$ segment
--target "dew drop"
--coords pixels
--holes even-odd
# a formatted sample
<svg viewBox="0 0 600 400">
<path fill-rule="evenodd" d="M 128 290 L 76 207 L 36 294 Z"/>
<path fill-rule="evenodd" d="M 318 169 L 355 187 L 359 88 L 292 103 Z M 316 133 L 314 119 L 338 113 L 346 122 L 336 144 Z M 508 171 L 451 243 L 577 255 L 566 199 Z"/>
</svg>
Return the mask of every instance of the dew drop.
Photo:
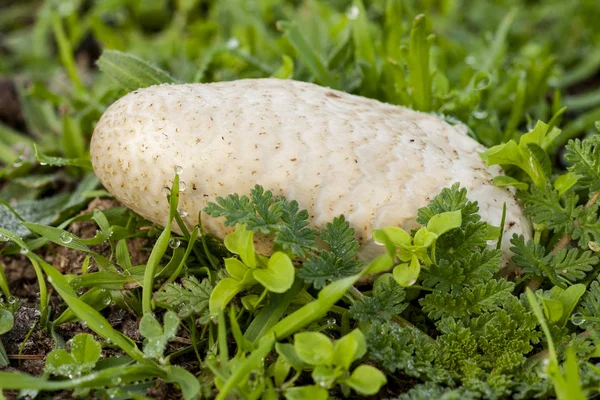
<svg viewBox="0 0 600 400">
<path fill-rule="evenodd" d="M 326 321 L 328 325 L 335 325 L 337 321 L 336 320 L 335 318 L 331 318 Z"/>
<path fill-rule="evenodd" d="M 481 120 L 486 118 L 488 116 L 488 112 L 484 110 L 475 110 L 470 114 L 475 118 Z"/>
<path fill-rule="evenodd" d="M 346 17 L 350 20 L 355 20 L 359 17 L 360 13 L 360 10 L 358 6 L 354 5 L 348 9 L 346 13 Z"/>
<path fill-rule="evenodd" d="M 319 386 L 323 387 L 324 389 L 326 386 L 326 382 L 323 380 L 319 380 L 321 381 L 318 381 Z"/>
<path fill-rule="evenodd" d="M 0 242 L 7 242 L 9 239 L 5 236 L 0 234 Z"/>
<path fill-rule="evenodd" d="M 107 306 L 111 304 L 112 302 L 112 298 L 110 296 L 106 296 L 103 300 L 103 303 Z"/>
<path fill-rule="evenodd" d="M 169 247 L 173 249 L 175 249 L 179 247 L 181 243 L 179 239 L 173 238 L 169 240 Z"/>
<path fill-rule="evenodd" d="M 23 165 L 23 159 L 22 157 L 18 157 L 12 165 L 13 168 L 18 168 Z"/>
<path fill-rule="evenodd" d="M 185 209 L 181 209 L 177 212 L 179 212 L 179 216 L 182 218 L 184 218 L 188 216 L 189 214 Z"/>
<path fill-rule="evenodd" d="M 174 168 L 174 170 L 177 175 L 181 175 L 183 171 L 183 167 L 182 167 L 178 165 L 177 164 Z"/>
<path fill-rule="evenodd" d="M 230 50 L 233 50 L 238 48 L 240 44 L 239 40 L 235 37 L 231 37 L 233 38 L 228 39 L 226 43 L 226 47 Z"/>
<path fill-rule="evenodd" d="M 476 64 L 477 61 L 475 57 L 471 55 L 465 58 L 465 63 L 469 65 L 473 65 Z"/>
<path fill-rule="evenodd" d="M 45 166 L 49 164 L 46 162 L 41 161 L 38 163 L 42 166 Z"/>
<path fill-rule="evenodd" d="M 25 255 L 29 253 L 29 250 L 25 248 L 21 248 L 19 252 L 21 255 Z"/>
<path fill-rule="evenodd" d="M 8 304 L 14 304 L 18 302 L 18 299 L 14 296 L 9 296 L 7 300 Z"/>
<path fill-rule="evenodd" d="M 564 274 L 565 274 L 569 271 L 566 269 L 562 269 L 561 273 L 562 272 Z"/>
<path fill-rule="evenodd" d="M 73 238 L 68 232 L 63 232 L 60 236 L 60 241 L 65 244 L 68 244 L 72 242 Z"/>
<path fill-rule="evenodd" d="M 574 325 L 578 326 L 583 324 L 586 320 L 584 316 L 580 313 L 575 313 L 571 315 L 571 321 Z"/>
<path fill-rule="evenodd" d="M 166 196 L 170 195 L 171 191 L 172 190 L 168 187 L 166 186 L 161 189 L 161 193 L 165 196 Z"/>
<path fill-rule="evenodd" d="M 185 181 L 180 181 L 179 184 L 179 188 L 180 192 L 184 192 L 187 186 Z"/>
</svg>

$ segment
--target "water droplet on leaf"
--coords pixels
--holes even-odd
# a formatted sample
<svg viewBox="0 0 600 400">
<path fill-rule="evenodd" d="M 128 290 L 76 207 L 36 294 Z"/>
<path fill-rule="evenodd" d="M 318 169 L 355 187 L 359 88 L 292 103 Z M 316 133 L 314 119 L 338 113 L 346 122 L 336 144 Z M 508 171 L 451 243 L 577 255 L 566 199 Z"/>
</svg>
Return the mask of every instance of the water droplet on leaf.
<svg viewBox="0 0 600 400">
<path fill-rule="evenodd" d="M 21 255 L 25 255 L 28 254 L 29 250 L 25 248 L 21 248 L 19 252 Z"/>
<path fill-rule="evenodd" d="M 350 7 L 346 13 L 346 17 L 350 20 L 355 20 L 359 17 L 360 13 L 360 10 L 358 6 L 354 5 Z"/>
<path fill-rule="evenodd" d="M 238 39 L 235 37 L 233 37 L 226 41 L 226 47 L 231 50 L 237 49 L 238 48 L 240 43 Z"/>
<path fill-rule="evenodd" d="M 174 168 L 174 170 L 177 175 L 181 175 L 183 171 L 183 167 L 182 167 L 178 165 L 177 164 Z"/>
<path fill-rule="evenodd" d="M 575 313 L 571 315 L 571 321 L 574 325 L 578 326 L 583 324 L 586 320 L 584 316 L 580 313 Z"/>
<path fill-rule="evenodd" d="M 65 244 L 68 244 L 72 242 L 73 238 L 68 232 L 63 232 L 60 236 L 60 241 Z"/>
<path fill-rule="evenodd" d="M 166 186 L 162 188 L 161 193 L 165 196 L 166 196 L 170 195 L 171 191 L 172 190 L 168 187 Z"/>
<path fill-rule="evenodd" d="M 173 249 L 175 249 L 179 247 L 181 243 L 179 239 L 173 238 L 169 240 L 169 247 Z"/>
<path fill-rule="evenodd" d="M 182 218 L 184 218 L 188 216 L 190 214 L 184 209 L 180 209 L 179 212 L 179 216 Z"/>
<path fill-rule="evenodd" d="M 184 192 L 185 191 L 187 186 L 185 181 L 180 181 L 179 184 L 179 188 L 180 192 Z"/>
<path fill-rule="evenodd" d="M 12 165 L 13 168 L 18 168 L 23 165 L 23 159 L 22 157 L 18 157 Z"/>
</svg>

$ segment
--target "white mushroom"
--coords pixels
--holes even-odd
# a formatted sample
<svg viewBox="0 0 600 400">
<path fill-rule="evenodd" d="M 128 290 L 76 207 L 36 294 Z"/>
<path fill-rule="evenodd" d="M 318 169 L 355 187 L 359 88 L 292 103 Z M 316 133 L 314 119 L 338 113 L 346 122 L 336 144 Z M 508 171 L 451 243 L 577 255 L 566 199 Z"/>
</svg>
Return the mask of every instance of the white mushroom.
<svg viewBox="0 0 600 400">
<path fill-rule="evenodd" d="M 369 258 L 385 250 L 371 241 L 372 228 L 396 225 L 408 230 L 415 227 L 416 212 L 445 187 L 457 181 L 468 190 L 468 198 L 478 201 L 482 218 L 493 225 L 499 225 L 504 201 L 507 209 L 504 249 L 508 255 L 509 237 L 514 233 L 529 236 L 530 226 L 511 190 L 492 186 L 491 178 L 501 170 L 496 167 L 485 168 L 479 155 L 485 148 L 456 127 L 435 116 L 303 82 L 272 79 L 256 79 L 204 84 L 160 85 L 131 92 L 110 106 L 98 123 L 91 142 L 91 157 L 94 169 L 106 189 L 125 205 L 152 221 L 164 225 L 169 214 L 163 189 L 170 186 L 177 167 L 183 184 L 180 206 L 189 213 L 183 220 L 190 227 L 197 223 L 197 213 L 217 197 L 234 193 L 247 194 L 255 184 L 298 202 L 300 207 L 308 209 L 313 227 L 322 227 L 336 216 L 344 214 L 354 228 L 362 247 L 361 258 Z M 220 237 L 231 231 L 221 218 L 204 217 L 202 221 L 206 230 Z"/>
</svg>

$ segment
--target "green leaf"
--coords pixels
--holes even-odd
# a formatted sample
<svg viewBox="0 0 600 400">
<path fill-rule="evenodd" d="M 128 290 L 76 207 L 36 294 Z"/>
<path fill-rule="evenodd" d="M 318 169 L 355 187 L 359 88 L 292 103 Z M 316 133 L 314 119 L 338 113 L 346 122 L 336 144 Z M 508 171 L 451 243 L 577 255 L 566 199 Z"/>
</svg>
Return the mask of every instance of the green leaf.
<svg viewBox="0 0 600 400">
<path fill-rule="evenodd" d="M 23 222 L 23 225 L 33 232 L 36 233 L 52 242 L 65 247 L 84 252 L 90 253 L 91 251 L 81 240 L 71 233 L 58 228 L 39 224 Z"/>
<path fill-rule="evenodd" d="M 567 152 L 565 155 L 566 160 L 574 164 L 569 167 L 569 171 L 575 174 L 579 177 L 579 183 L 584 186 L 588 187 L 590 192 L 600 190 L 600 140 L 597 135 L 589 139 L 585 139 L 582 141 L 578 139 L 572 140 L 566 145 Z"/>
<path fill-rule="evenodd" d="M 227 271 L 231 277 L 237 280 L 242 281 L 249 269 L 246 265 L 236 258 L 225 258 L 224 260 L 225 266 Z"/>
<path fill-rule="evenodd" d="M 333 353 L 332 364 L 345 370 L 349 370 L 350 366 L 354 360 L 358 349 L 358 343 L 353 335 L 348 334 L 344 336 L 338 340 L 334 343 Z"/>
<path fill-rule="evenodd" d="M 276 343 L 275 348 L 280 357 L 282 358 L 294 368 L 299 371 L 309 368 L 309 365 L 300 359 L 296 352 L 293 344 L 287 343 Z"/>
<path fill-rule="evenodd" d="M 346 370 L 348 370 L 353 362 L 363 357 L 366 352 L 366 342 L 363 334 L 359 329 L 355 329 L 338 340 L 334 343 L 333 358 L 333 364 L 337 367 L 341 367 Z"/>
<path fill-rule="evenodd" d="M 201 390 L 201 385 L 197 378 L 192 373 L 181 367 L 177 366 L 165 366 L 164 369 L 167 372 L 165 380 L 172 383 L 176 383 L 181 390 L 184 400 L 193 400 L 198 398 Z"/>
<path fill-rule="evenodd" d="M 359 244 L 354 235 L 355 231 L 345 219 L 343 215 L 335 218 L 331 223 L 327 223 L 325 231 L 321 232 L 321 237 L 325 243 L 329 246 L 330 250 L 323 250 L 317 255 L 312 256 L 303 265 L 298 276 L 308 283 L 312 283 L 317 288 L 324 287 L 327 282 L 350 276 L 358 273 L 363 263 L 356 258 L 359 248 Z"/>
<path fill-rule="evenodd" d="M 14 323 L 14 317 L 12 313 L 8 310 L 6 309 L 0 309 L 0 335 L 2 335 L 8 332 L 13 329 Z"/>
<path fill-rule="evenodd" d="M 64 376 L 72 379 L 88 373 L 93 369 L 101 354 L 101 345 L 96 342 L 91 334 L 77 334 L 70 342 L 70 353 L 63 349 L 57 349 L 50 352 L 46 358 L 46 364 L 45 368 L 46 372 L 55 375 Z"/>
<path fill-rule="evenodd" d="M 175 83 L 175 80 L 165 72 L 154 66 L 133 55 L 114 50 L 105 50 L 97 61 L 98 68 L 105 74 L 115 81 L 124 89 L 128 91 L 164 83 Z"/>
<path fill-rule="evenodd" d="M 209 279 L 204 279 L 200 283 L 195 276 L 190 276 L 181 280 L 181 285 L 173 283 L 165 285 L 164 290 L 154 293 L 154 298 L 158 301 L 165 303 L 172 307 L 177 311 L 180 318 L 185 318 L 194 315 L 202 318 L 208 316 L 209 302 L 212 290 L 212 286 Z"/>
<path fill-rule="evenodd" d="M 572 314 L 580 299 L 586 291 L 586 286 L 582 284 L 576 284 L 564 289 L 556 286 L 544 293 L 551 295 L 548 297 L 543 295 L 539 296 L 542 300 L 546 317 L 549 321 L 557 323 L 560 326 L 565 326 Z"/>
<path fill-rule="evenodd" d="M 400 228 L 396 227 L 385 227 L 378 229 L 374 229 L 372 235 L 374 240 L 378 243 L 384 244 L 390 256 L 394 255 L 396 251 L 396 247 L 410 246 L 412 239 L 409 233 Z"/>
<path fill-rule="evenodd" d="M 547 182 L 546 172 L 547 170 L 546 158 L 541 156 L 541 152 L 546 153 L 542 150 L 538 151 L 539 147 L 533 147 L 536 145 L 525 145 L 525 147 L 518 145 L 513 139 L 505 144 L 495 146 L 487 150 L 483 155 L 486 166 L 497 165 L 514 165 L 520 168 L 527 173 L 533 182 L 538 187 L 544 187 Z"/>
<path fill-rule="evenodd" d="M 243 286 L 240 286 L 240 282 L 235 279 L 231 278 L 225 278 L 218 282 L 211 294 L 209 301 L 209 305 L 210 315 L 217 315 L 219 310 L 224 310 L 226 306 L 233 298 L 238 293 L 243 289 Z"/>
<path fill-rule="evenodd" d="M 54 157 L 45 155 L 38 150 L 37 146 L 34 145 L 35 155 L 38 162 L 44 165 L 59 167 L 60 166 L 65 166 L 80 167 L 89 170 L 93 170 L 91 162 L 88 158 L 80 157 L 76 158 L 72 158 Z"/>
<path fill-rule="evenodd" d="M 308 386 L 293 387 L 288 389 L 284 392 L 284 397 L 288 400 L 305 400 L 309 399 L 314 400 L 327 400 L 329 397 L 328 391 L 322 387 L 314 385 Z"/>
<path fill-rule="evenodd" d="M 410 44 L 407 59 L 407 63 L 409 74 L 409 82 L 412 89 L 413 106 L 416 110 L 423 111 L 430 111 L 432 108 L 432 82 L 430 68 L 430 43 L 426 34 L 427 21 L 424 13 L 415 17 L 410 34 Z"/>
<path fill-rule="evenodd" d="M 563 304 L 558 300 L 541 296 L 538 296 L 542 302 L 545 317 L 551 322 L 555 323 L 561 320 L 565 314 Z"/>
<path fill-rule="evenodd" d="M 577 175 L 571 172 L 568 172 L 558 176 L 555 180 L 553 184 L 554 188 L 558 193 L 559 196 L 561 196 L 570 189 L 577 183 L 579 179 Z"/>
<path fill-rule="evenodd" d="M 396 282 L 392 275 L 388 273 L 380 276 L 373 284 L 373 291 L 371 296 L 364 296 L 360 299 L 354 302 L 349 311 L 352 317 L 356 319 L 360 322 L 366 322 L 376 320 L 390 320 L 395 315 L 399 315 L 405 310 L 408 305 L 404 303 L 406 296 L 404 289 Z"/>
<path fill-rule="evenodd" d="M 306 210 L 299 211 L 299 207 L 297 201 L 292 201 L 288 202 L 285 198 L 277 198 L 282 207 L 281 219 L 283 223 L 281 227 L 276 231 L 275 238 L 275 244 L 285 251 L 290 251 L 293 256 L 302 257 L 306 256 L 305 249 L 313 249 L 316 235 L 316 230 L 307 227 L 309 224 L 308 220 L 309 216 Z"/>
<path fill-rule="evenodd" d="M 289 374 L 291 369 L 291 365 L 282 357 L 278 357 L 272 368 L 272 372 L 274 381 L 276 387 L 280 387 L 284 384 L 286 379 Z"/>
<path fill-rule="evenodd" d="M 146 312 L 141 319 L 139 328 L 140 334 L 146 338 L 144 341 L 144 354 L 146 357 L 160 359 L 163 355 L 165 349 L 168 342 L 176 336 L 180 321 L 175 312 L 168 311 L 164 314 L 162 327 L 151 312 Z"/>
<path fill-rule="evenodd" d="M 70 347 L 71 355 L 76 362 L 81 364 L 86 363 L 96 363 L 100 357 L 101 353 L 101 345 L 95 341 L 92 335 L 88 334 L 77 334 L 71 341 Z"/>
<path fill-rule="evenodd" d="M 357 274 L 352 276 L 335 281 L 328 285 L 319 292 L 317 299 L 303 306 L 299 309 L 288 315 L 271 328 L 266 334 L 274 333 L 279 338 L 284 338 L 293 333 L 306 326 L 312 322 L 321 318 L 334 306 L 354 284 L 360 278 L 361 274 Z"/>
<path fill-rule="evenodd" d="M 144 358 L 134 342 L 128 337 L 115 330 L 105 318 L 100 313 L 78 298 L 66 278 L 56 269 L 34 255 L 28 252 L 27 256 L 34 259 L 41 265 L 49 280 L 58 293 L 73 312 L 81 321 L 85 321 L 90 329 L 109 340 L 120 348 L 127 354 L 137 361 L 142 361 Z"/>
<path fill-rule="evenodd" d="M 438 237 L 449 231 L 453 229 L 458 228 L 462 225 L 462 212 L 459 210 L 455 210 L 457 211 L 446 212 L 432 216 L 427 224 L 427 230 L 437 235 Z"/>
<path fill-rule="evenodd" d="M 295 272 L 291 259 L 283 252 L 276 252 L 268 259 L 267 268 L 258 268 L 253 271 L 254 278 L 271 292 L 280 293 L 286 292 L 293 284 Z"/>
<path fill-rule="evenodd" d="M 529 188 L 529 184 L 520 181 L 510 176 L 501 175 L 493 177 L 493 183 L 495 186 L 502 187 L 512 186 L 519 190 L 526 190 Z"/>
<path fill-rule="evenodd" d="M 445 188 L 435 197 L 431 200 L 429 206 L 418 209 L 417 218 L 417 222 L 422 225 L 427 225 L 429 221 L 433 216 L 438 214 L 460 210 L 462 215 L 462 225 L 465 226 L 470 223 L 474 223 L 480 221 L 480 216 L 476 213 L 480 210 L 476 202 L 472 202 L 467 199 L 467 192 L 465 188 L 461 188 L 459 183 L 455 183 L 449 188 Z"/>
<path fill-rule="evenodd" d="M 420 273 L 421 267 L 420 263 L 417 257 L 413 253 L 410 263 L 404 263 L 399 265 L 394 268 L 393 272 L 393 276 L 396 281 L 399 285 L 404 287 L 411 286 L 416 283 Z"/>
<path fill-rule="evenodd" d="M 389 270 L 394 264 L 394 260 L 391 255 L 387 253 L 382 255 L 381 255 L 374 259 L 365 269 L 365 274 L 371 275 L 377 274 Z"/>
<path fill-rule="evenodd" d="M 147 338 L 153 338 L 160 337 L 163 333 L 163 329 L 152 313 L 145 313 L 140 321 L 139 330 L 141 335 Z"/>
<path fill-rule="evenodd" d="M 368 365 L 361 365 L 354 370 L 349 378 L 344 381 L 344 382 L 358 393 L 362 395 L 374 395 L 378 393 L 382 386 L 384 386 L 387 382 L 385 375 L 375 367 Z"/>
<path fill-rule="evenodd" d="M 224 243 L 227 249 L 233 253 L 239 255 L 244 263 L 250 268 L 256 268 L 256 258 L 253 241 L 254 236 L 254 232 L 248 229 L 243 225 L 238 225 L 235 230 L 235 231 L 227 235 L 224 240 Z"/>
<path fill-rule="evenodd" d="M 282 57 L 282 64 L 278 70 L 273 73 L 272 77 L 282 79 L 290 79 L 293 77 L 294 67 L 294 62 L 292 58 L 284 54 Z"/>
<path fill-rule="evenodd" d="M 331 340 L 321 333 L 317 332 L 302 332 L 294 335 L 294 348 L 297 355 L 302 361 L 308 364 L 316 366 L 321 365 L 331 365 L 333 360 L 333 352 L 334 348 Z"/>
<path fill-rule="evenodd" d="M 63 194 L 39 200 L 31 200 L 19 202 L 11 206 L 12 210 L 20 216 L 25 221 L 47 225 L 52 223 L 57 220 L 64 205 L 68 198 L 67 194 Z M 14 214 L 8 206 L 8 203 L 1 202 L 0 207 L 0 228 L 6 229 L 22 237 L 29 235 L 32 232 L 23 225 L 21 219 Z"/>
<path fill-rule="evenodd" d="M 338 84 L 337 80 L 332 73 L 328 70 L 326 65 L 319 55 L 315 53 L 314 48 L 306 39 L 303 35 L 295 22 L 279 21 L 277 24 L 278 28 L 283 31 L 285 36 L 289 41 L 296 51 L 300 60 L 306 65 L 314 76 L 317 82 L 324 86 L 330 87 L 335 89 L 338 88 Z"/>
</svg>

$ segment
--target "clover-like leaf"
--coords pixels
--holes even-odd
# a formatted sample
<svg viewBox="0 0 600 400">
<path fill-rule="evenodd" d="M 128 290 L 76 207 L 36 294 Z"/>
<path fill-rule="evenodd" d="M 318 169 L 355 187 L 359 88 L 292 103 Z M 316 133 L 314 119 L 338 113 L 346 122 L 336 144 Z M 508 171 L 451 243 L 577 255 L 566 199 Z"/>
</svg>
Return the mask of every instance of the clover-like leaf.
<svg viewBox="0 0 600 400">
<path fill-rule="evenodd" d="M 212 292 L 210 296 L 209 303 L 209 310 L 211 315 L 217 315 L 219 309 L 224 310 L 226 306 L 233 298 L 238 293 L 244 288 L 240 283 L 240 282 L 233 278 L 224 278 L 216 285 Z"/>
<path fill-rule="evenodd" d="M 292 262 L 288 255 L 283 252 L 276 252 L 268 259 L 267 268 L 259 268 L 252 271 L 255 279 L 271 292 L 280 293 L 286 292 L 293 284 L 295 272 Z"/>
<path fill-rule="evenodd" d="M 256 256 L 253 243 L 254 233 L 252 230 L 248 230 L 244 224 L 237 225 L 235 231 L 227 235 L 224 240 L 224 243 L 227 249 L 233 253 L 238 254 L 242 260 L 243 263 L 250 268 L 256 268 Z"/>
<path fill-rule="evenodd" d="M 393 272 L 393 276 L 396 281 L 399 285 L 404 287 L 413 285 L 416 281 L 420 273 L 420 263 L 416 255 L 413 254 L 410 263 L 404 263 L 399 265 L 394 268 Z"/>
<path fill-rule="evenodd" d="M 449 231 L 453 229 L 458 228 L 462 225 L 462 214 L 461 210 L 455 210 L 457 211 L 446 212 L 439 214 L 434 215 L 427 224 L 427 230 L 432 233 L 436 234 L 438 237 Z"/>
<path fill-rule="evenodd" d="M 12 313 L 8 310 L 6 309 L 0 309 L 0 335 L 4 334 L 8 332 L 13 328 L 14 324 L 14 317 Z"/>
<path fill-rule="evenodd" d="M 163 317 L 163 325 L 162 327 L 151 312 L 148 312 L 144 314 L 140 322 L 140 334 L 146 338 L 144 342 L 144 353 L 147 357 L 159 359 L 163 356 L 164 351 L 168 342 L 176 336 L 180 321 L 175 312 L 168 310 Z"/>
<path fill-rule="evenodd" d="M 287 389 L 284 394 L 286 400 L 304 400 L 308 399 L 313 400 L 327 400 L 329 397 L 327 390 L 319 386 L 312 385 L 306 386 L 294 387 Z"/>
<path fill-rule="evenodd" d="M 362 395 L 374 395 L 379 392 L 382 386 L 386 384 L 387 380 L 384 374 L 375 367 L 368 365 L 361 365 L 354 370 L 349 378 L 344 381 L 344 382 L 358 393 Z"/>
<path fill-rule="evenodd" d="M 308 364 L 316 366 L 321 365 L 331 365 L 333 357 L 333 345 L 330 339 L 322 333 L 316 332 L 302 332 L 294 335 L 294 349 L 299 359 Z"/>
<path fill-rule="evenodd" d="M 93 369 L 101 354 L 101 345 L 95 341 L 91 334 L 78 334 L 69 342 L 70 348 L 70 352 L 64 349 L 57 349 L 50 352 L 46 358 L 45 370 L 50 374 L 73 378 L 89 373 Z"/>
<path fill-rule="evenodd" d="M 225 258 L 224 261 L 226 269 L 230 276 L 235 279 L 239 281 L 243 280 L 245 275 L 249 268 L 243 263 L 239 260 L 235 258 Z"/>
</svg>

